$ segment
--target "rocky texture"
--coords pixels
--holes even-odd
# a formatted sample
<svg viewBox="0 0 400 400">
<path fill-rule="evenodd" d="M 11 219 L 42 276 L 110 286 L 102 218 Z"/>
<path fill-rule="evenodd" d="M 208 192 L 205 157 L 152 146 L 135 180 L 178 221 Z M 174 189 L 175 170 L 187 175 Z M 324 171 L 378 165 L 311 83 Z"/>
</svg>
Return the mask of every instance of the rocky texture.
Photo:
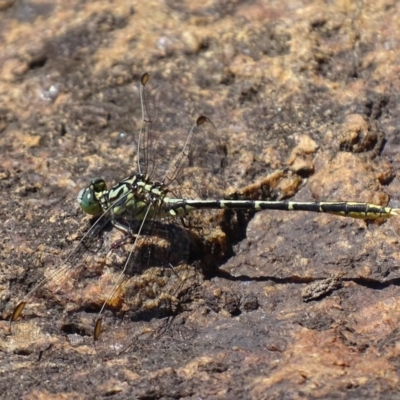
<svg viewBox="0 0 400 400">
<path fill-rule="evenodd" d="M 181 88 L 182 105 L 192 117 L 207 114 L 217 126 L 227 147 L 227 195 L 257 199 L 354 200 L 399 206 L 399 30 L 400 6 L 393 0 L 372 2 L 184 1 L 29 1 L 0 1 L 0 167 L 1 207 L 0 284 L 1 312 L 0 393 L 4 398 L 98 398 L 104 396 L 116 398 L 393 398 L 399 396 L 399 224 L 396 217 L 382 224 L 307 213 L 264 212 L 253 216 L 248 213 L 206 213 L 207 220 L 197 220 L 204 228 L 194 230 L 189 263 L 176 268 L 177 276 L 168 269 L 150 266 L 131 277 L 114 306 L 125 313 L 125 320 L 109 324 L 106 312 L 104 334 L 95 348 L 92 341 L 93 322 L 129 250 L 129 242 L 107 257 L 104 252 L 122 234 L 106 231 L 101 252 L 81 258 L 59 286 L 33 298 L 10 333 L 8 320 L 17 302 L 42 277 L 54 271 L 90 225 L 76 205 L 76 194 L 95 175 L 114 183 L 134 171 L 135 141 L 141 117 L 137 82 L 144 71 L 157 71 Z"/>
</svg>

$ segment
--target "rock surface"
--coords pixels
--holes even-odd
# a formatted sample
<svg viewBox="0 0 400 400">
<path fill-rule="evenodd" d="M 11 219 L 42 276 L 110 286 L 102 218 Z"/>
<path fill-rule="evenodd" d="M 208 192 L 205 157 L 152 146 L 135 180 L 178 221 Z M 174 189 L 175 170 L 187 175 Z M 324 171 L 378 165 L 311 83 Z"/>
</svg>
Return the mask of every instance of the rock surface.
<svg viewBox="0 0 400 400">
<path fill-rule="evenodd" d="M 370 202 L 399 208 L 400 44 L 400 5 L 393 0 L 371 2 L 269 1 L 77 1 L 0 1 L 0 201 L 1 229 L 0 260 L 0 396 L 4 398 L 211 398 L 399 398 L 400 336 L 397 326 L 400 318 L 399 219 L 371 223 L 328 215 L 274 211 L 255 214 L 222 212 L 200 214 L 195 220 L 204 229 L 194 229 L 188 263 L 171 269 L 150 265 L 129 278 L 112 306 L 125 319 L 114 321 L 108 311 L 104 317 L 104 334 L 94 347 L 92 338 L 93 322 L 131 248 L 128 242 L 107 256 L 106 249 L 122 236 L 116 230 L 104 232 L 101 250 L 81 257 L 56 288 L 51 287 L 30 299 L 18 321 L 8 327 L 13 308 L 39 280 L 55 271 L 91 225 L 76 204 L 77 193 L 96 175 L 113 184 L 135 171 L 135 154 L 141 117 L 138 83 L 143 71 L 158 73 L 179 91 L 181 106 L 193 119 L 205 113 L 216 124 L 227 150 L 226 195 L 252 199 L 347 200 Z"/>
</svg>

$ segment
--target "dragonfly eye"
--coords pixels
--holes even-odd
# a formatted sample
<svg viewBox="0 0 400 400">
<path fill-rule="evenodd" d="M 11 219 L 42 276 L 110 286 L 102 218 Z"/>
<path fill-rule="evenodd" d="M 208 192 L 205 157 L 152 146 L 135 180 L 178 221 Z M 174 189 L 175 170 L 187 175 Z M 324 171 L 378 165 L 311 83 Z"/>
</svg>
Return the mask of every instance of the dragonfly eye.
<svg viewBox="0 0 400 400">
<path fill-rule="evenodd" d="M 95 192 L 103 192 L 107 190 L 106 184 L 104 180 L 100 178 L 96 178 L 91 181 L 91 183 L 90 188 Z"/>
<path fill-rule="evenodd" d="M 100 203 L 98 199 L 95 194 L 96 193 L 102 192 L 106 189 L 106 185 L 103 179 L 96 178 L 91 182 L 90 186 L 85 189 L 82 189 L 79 193 L 77 199 L 81 207 L 84 212 L 90 215 L 97 216 L 101 215 L 103 211 Z"/>
</svg>

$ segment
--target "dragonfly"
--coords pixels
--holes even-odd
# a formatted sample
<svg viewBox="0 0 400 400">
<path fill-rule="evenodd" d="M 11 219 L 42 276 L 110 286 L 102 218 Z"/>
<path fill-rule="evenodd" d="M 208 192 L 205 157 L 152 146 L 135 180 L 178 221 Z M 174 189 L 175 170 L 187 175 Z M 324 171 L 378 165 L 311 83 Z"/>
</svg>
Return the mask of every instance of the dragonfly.
<svg viewBox="0 0 400 400">
<path fill-rule="evenodd" d="M 255 212 L 266 210 L 300 211 L 331 214 L 339 216 L 368 220 L 385 219 L 399 215 L 400 209 L 363 202 L 345 201 L 313 201 L 224 199 L 223 197 L 212 197 L 218 190 L 207 189 L 205 182 L 211 182 L 213 177 L 223 172 L 226 155 L 226 149 L 213 123 L 207 116 L 201 115 L 193 122 L 189 118 L 168 85 L 152 85 L 150 74 L 146 72 L 141 76 L 139 84 L 142 116 L 142 124 L 137 143 L 136 172 L 127 177 L 108 189 L 105 180 L 101 178 L 93 178 L 87 188 L 80 190 L 77 200 L 80 206 L 85 213 L 98 218 L 95 222 L 69 254 L 52 274 L 35 285 L 16 306 L 10 320 L 11 324 L 20 317 L 26 305 L 39 290 L 62 285 L 71 270 L 92 246 L 99 234 L 108 223 L 123 233 L 123 241 L 129 238 L 132 242 L 125 261 L 116 281 L 98 313 L 94 322 L 93 337 L 95 342 L 99 340 L 103 327 L 103 311 L 111 304 L 132 272 L 132 266 L 145 262 L 140 243 L 143 239 L 150 245 L 153 236 L 164 229 L 168 241 L 173 239 L 168 221 L 178 223 L 195 212 L 206 210 L 250 210 Z M 191 185 L 197 186 L 196 190 L 189 189 Z M 169 266 L 174 267 L 168 260 Z M 201 195 L 201 199 L 194 196 Z"/>
</svg>

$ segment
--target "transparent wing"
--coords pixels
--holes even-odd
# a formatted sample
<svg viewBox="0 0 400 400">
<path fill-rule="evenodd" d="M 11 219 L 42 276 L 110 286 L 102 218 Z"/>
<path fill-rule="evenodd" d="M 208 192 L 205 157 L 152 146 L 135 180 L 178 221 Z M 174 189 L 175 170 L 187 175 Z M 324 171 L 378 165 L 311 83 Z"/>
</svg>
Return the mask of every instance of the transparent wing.
<svg viewBox="0 0 400 400">
<path fill-rule="evenodd" d="M 172 268 L 187 261 L 189 253 L 189 237 L 184 229 L 174 224 L 160 221 L 156 212 L 155 219 L 145 218 L 128 245 L 120 251 L 127 255 L 119 273 L 115 275 L 102 307 L 97 316 L 93 335 L 97 352 L 104 358 L 122 352 L 133 343 L 135 337 L 126 334 L 127 325 L 123 321 L 135 319 L 134 315 L 143 313 L 148 316 L 157 317 L 171 314 L 170 308 L 175 299 L 172 287 L 181 281 Z M 144 336 L 149 332 L 150 326 L 143 331 Z M 170 276 L 175 274 L 175 280 Z M 150 204 L 147 212 L 151 210 Z"/>
<path fill-rule="evenodd" d="M 87 261 L 85 256 L 93 257 L 93 254 L 97 253 L 101 245 L 100 234 L 106 226 L 112 221 L 113 215 L 113 209 L 117 203 L 124 201 L 129 192 L 126 195 L 119 199 L 105 212 L 95 222 L 78 243 L 62 262 L 58 265 L 56 269 L 50 272 L 32 288 L 18 304 L 15 308 L 10 319 L 10 325 L 18 320 L 25 307 L 30 300 L 41 291 L 45 290 L 57 297 L 58 295 L 65 296 L 72 296 L 74 284 L 79 278 L 83 269 L 86 269 Z"/>
<path fill-rule="evenodd" d="M 175 197 L 186 198 L 197 198 L 201 199 L 214 198 L 223 198 L 226 185 L 224 177 L 224 171 L 226 152 L 226 148 L 218 135 L 215 127 L 207 117 L 201 116 L 197 120 L 190 131 L 187 144 L 182 151 L 182 155 L 172 162 L 168 174 L 173 175 L 173 179 L 169 185 L 169 190 L 173 193 Z"/>
<path fill-rule="evenodd" d="M 75 282 L 79 279 L 82 271 L 86 265 L 86 256 L 90 254 L 93 258 L 93 253 L 97 253 L 101 245 L 100 232 L 109 221 L 110 217 L 110 212 L 106 212 L 96 222 L 68 255 L 58 266 L 55 270 L 51 271 L 41 280 L 35 285 L 15 308 L 10 320 L 11 328 L 18 331 L 18 327 L 14 327 L 14 323 L 18 320 L 24 309 L 31 299 L 37 295 L 42 291 L 47 291 L 51 296 L 56 298 L 63 297 L 68 297 L 73 298 Z M 21 322 L 20 326 L 24 325 Z M 27 333 L 29 337 L 29 332 L 25 332 Z"/>
<path fill-rule="evenodd" d="M 140 85 L 142 112 L 142 127 L 139 139 L 139 147 L 138 168 L 141 173 L 147 173 L 152 179 L 168 186 L 174 182 L 176 187 L 180 185 L 185 175 L 185 168 L 195 168 L 208 171 L 213 174 L 220 173 L 226 154 L 225 148 L 222 144 L 215 127 L 208 117 L 200 116 L 194 121 L 190 119 L 185 102 L 184 90 L 178 85 L 170 85 L 158 79 L 153 79 L 146 73 L 142 76 Z"/>
</svg>

